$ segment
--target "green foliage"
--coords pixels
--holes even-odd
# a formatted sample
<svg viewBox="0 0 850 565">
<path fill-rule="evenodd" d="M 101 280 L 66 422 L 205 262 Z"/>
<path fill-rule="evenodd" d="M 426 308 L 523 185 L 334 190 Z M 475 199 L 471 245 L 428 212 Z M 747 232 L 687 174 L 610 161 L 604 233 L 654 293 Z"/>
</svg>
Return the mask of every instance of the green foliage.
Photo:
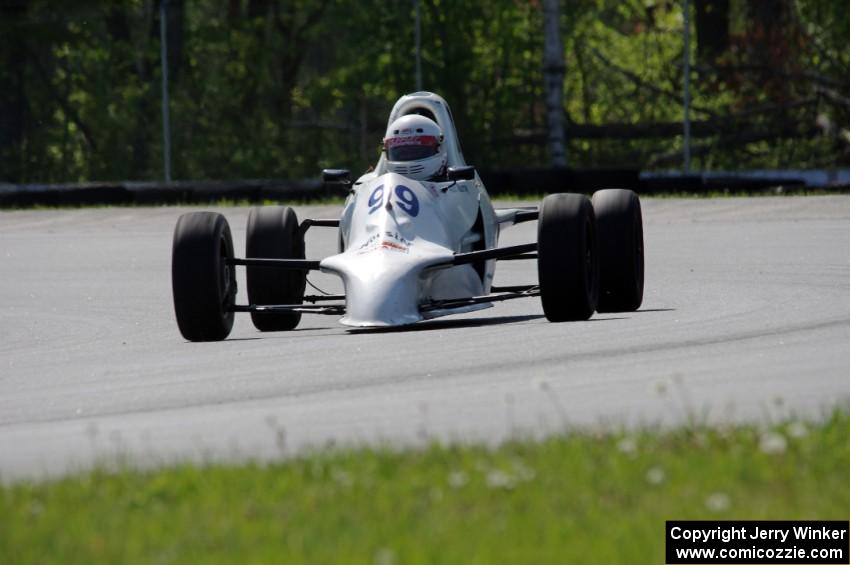
<svg viewBox="0 0 850 565">
<path fill-rule="evenodd" d="M 58 480 L 0 486 L 0 560 L 4 563 L 210 563 L 255 562 L 286 563 L 663 563 L 665 519 L 841 519 L 850 505 L 846 473 L 850 460 L 850 416 L 839 411 L 821 423 L 790 421 L 763 426 L 690 427 L 669 431 L 580 431 L 542 441 L 513 441 L 497 448 L 434 445 L 422 450 L 356 449 L 318 452 L 279 463 L 197 466 L 186 464 L 159 471 L 99 470 Z"/>
<path fill-rule="evenodd" d="M 399 95 L 414 91 L 414 7 L 412 1 L 348 0 L 168 0 L 173 177 L 187 179 L 314 177 L 323 166 L 347 166 L 359 172 L 375 162 L 390 108 Z M 0 180 L 17 182 L 58 182 L 82 180 L 156 179 L 162 176 L 161 79 L 158 0 L 77 1 L 17 0 L 0 9 L 0 78 L 7 87 L 0 94 Z M 850 28 L 843 3 L 832 0 L 782 0 L 775 3 L 776 21 L 755 9 L 752 0 L 730 0 L 728 45 L 716 60 L 702 60 L 697 47 L 697 23 L 692 23 L 692 91 L 695 126 L 695 166 L 707 169 L 847 166 L 850 162 L 850 51 Z M 561 6 L 566 68 L 564 107 L 568 118 L 569 161 L 573 167 L 679 167 L 682 140 L 674 125 L 682 119 L 682 3 L 671 0 L 562 0 Z M 542 66 L 543 18 L 540 3 L 532 0 L 421 0 L 424 88 L 442 94 L 452 106 L 468 162 L 484 167 L 544 166 L 548 163 Z M 670 128 L 662 135 L 624 135 L 635 124 Z M 616 131 L 587 135 L 581 126 L 619 127 Z"/>
</svg>

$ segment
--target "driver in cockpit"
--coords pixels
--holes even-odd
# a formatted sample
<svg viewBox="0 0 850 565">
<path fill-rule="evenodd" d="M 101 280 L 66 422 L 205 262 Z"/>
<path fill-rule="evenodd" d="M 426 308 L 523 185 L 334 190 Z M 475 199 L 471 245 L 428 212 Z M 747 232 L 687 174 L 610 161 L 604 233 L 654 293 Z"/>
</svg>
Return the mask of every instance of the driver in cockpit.
<svg viewBox="0 0 850 565">
<path fill-rule="evenodd" d="M 447 155 L 443 148 L 443 134 L 438 124 L 429 118 L 418 114 L 410 114 L 396 119 L 388 128 L 383 143 L 387 161 L 387 170 L 415 180 L 438 180 L 446 175 Z"/>
</svg>

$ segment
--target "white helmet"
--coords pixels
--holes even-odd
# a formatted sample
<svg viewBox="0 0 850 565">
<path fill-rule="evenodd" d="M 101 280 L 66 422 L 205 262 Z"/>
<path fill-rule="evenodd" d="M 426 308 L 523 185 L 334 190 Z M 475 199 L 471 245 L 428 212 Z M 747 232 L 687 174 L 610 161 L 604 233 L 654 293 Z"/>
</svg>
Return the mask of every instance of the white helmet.
<svg viewBox="0 0 850 565">
<path fill-rule="evenodd" d="M 443 140 L 443 135 L 439 126 L 432 120 L 422 115 L 410 114 L 397 119 L 388 128 L 383 143 L 386 154 L 388 171 L 400 174 L 415 180 L 426 180 L 439 174 L 444 170 L 447 160 L 447 155 L 441 148 Z"/>
</svg>

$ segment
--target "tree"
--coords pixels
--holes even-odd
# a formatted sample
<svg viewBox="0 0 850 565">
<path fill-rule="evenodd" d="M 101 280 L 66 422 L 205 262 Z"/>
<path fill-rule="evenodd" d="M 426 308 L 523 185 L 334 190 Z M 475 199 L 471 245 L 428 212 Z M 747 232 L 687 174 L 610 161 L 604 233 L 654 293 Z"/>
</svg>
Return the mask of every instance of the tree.
<svg viewBox="0 0 850 565">
<path fill-rule="evenodd" d="M 391 105 L 414 86 L 413 4 L 407 1 L 361 0 L 93 0 L 0 0 L 0 180 L 18 182 L 63 182 L 79 180 L 158 179 L 161 173 L 159 5 L 167 2 L 174 177 L 184 179 L 313 178 L 323 166 L 347 166 L 359 172 L 375 162 Z M 550 165 L 584 167 L 666 167 L 665 155 L 680 155 L 682 23 L 680 0 L 421 0 L 423 88 L 442 94 L 451 105 L 467 161 L 483 168 Z M 832 0 L 695 0 L 699 81 L 692 82 L 696 167 L 711 168 L 838 166 L 850 164 L 850 23 L 843 3 Z"/>
<path fill-rule="evenodd" d="M 1 0 L 0 5 L 0 60 L 0 84 L 4 84 L 0 91 L 0 181 L 19 182 L 23 179 L 23 151 L 25 135 L 25 121 L 27 113 L 25 74 L 27 63 L 26 26 L 22 25 L 27 15 L 28 7 L 28 0 Z"/>
<path fill-rule="evenodd" d="M 547 118 L 548 140 L 551 164 L 557 167 L 564 167 L 567 163 L 565 145 L 563 93 L 563 86 L 566 69 L 563 44 L 561 37 L 559 0 L 544 0 L 544 53 L 543 68 Z"/>
<path fill-rule="evenodd" d="M 696 16 L 695 23 L 697 38 L 697 54 L 698 62 L 702 64 L 712 64 L 729 49 L 729 25 L 730 11 L 729 0 L 694 0 Z"/>
</svg>

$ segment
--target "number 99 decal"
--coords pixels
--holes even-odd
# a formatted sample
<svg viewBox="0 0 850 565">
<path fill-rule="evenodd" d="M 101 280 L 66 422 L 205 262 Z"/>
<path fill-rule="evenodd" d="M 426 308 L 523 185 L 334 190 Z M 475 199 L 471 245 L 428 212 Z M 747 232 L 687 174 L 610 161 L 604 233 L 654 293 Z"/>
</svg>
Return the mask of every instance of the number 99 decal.
<svg viewBox="0 0 850 565">
<path fill-rule="evenodd" d="M 395 187 L 395 192 L 397 199 L 396 203 L 402 210 L 412 217 L 417 217 L 419 210 L 419 202 L 417 196 L 410 188 L 403 185 L 399 185 Z"/>
<path fill-rule="evenodd" d="M 367 213 L 371 214 L 377 210 L 381 206 L 383 201 L 384 193 L 383 184 L 374 189 L 369 198 L 368 202 L 369 212 Z"/>
</svg>

